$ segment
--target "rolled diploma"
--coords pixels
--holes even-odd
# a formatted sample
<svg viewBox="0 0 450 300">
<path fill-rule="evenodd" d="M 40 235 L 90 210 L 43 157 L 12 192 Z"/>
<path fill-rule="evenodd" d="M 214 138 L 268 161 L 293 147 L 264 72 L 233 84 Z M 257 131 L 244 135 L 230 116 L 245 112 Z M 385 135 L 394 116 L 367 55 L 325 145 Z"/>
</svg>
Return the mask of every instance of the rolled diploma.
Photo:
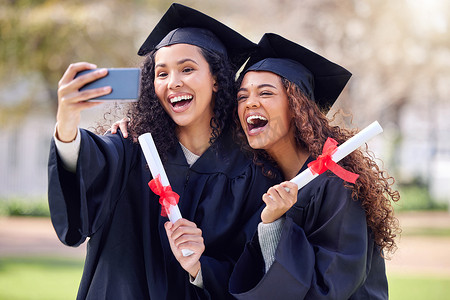
<svg viewBox="0 0 450 300">
<path fill-rule="evenodd" d="M 139 136 L 138 140 L 140 144 L 153 178 L 155 178 L 160 175 L 162 186 L 169 186 L 170 184 L 162 163 L 154 142 L 152 137 L 150 133 L 146 133 Z M 170 222 L 174 223 L 182 217 L 178 205 L 171 205 L 169 209 L 168 215 Z M 194 252 L 188 249 L 182 249 L 183 256 L 188 256 L 194 253 Z"/>
<path fill-rule="evenodd" d="M 337 163 L 343 158 L 358 148 L 369 140 L 383 131 L 382 127 L 380 125 L 376 120 L 374 122 L 348 140 L 338 147 L 336 151 L 332 156 L 332 160 Z M 300 189 L 310 182 L 320 174 L 313 174 L 309 168 L 308 168 L 289 181 L 296 183 L 298 185 L 298 189 Z"/>
</svg>

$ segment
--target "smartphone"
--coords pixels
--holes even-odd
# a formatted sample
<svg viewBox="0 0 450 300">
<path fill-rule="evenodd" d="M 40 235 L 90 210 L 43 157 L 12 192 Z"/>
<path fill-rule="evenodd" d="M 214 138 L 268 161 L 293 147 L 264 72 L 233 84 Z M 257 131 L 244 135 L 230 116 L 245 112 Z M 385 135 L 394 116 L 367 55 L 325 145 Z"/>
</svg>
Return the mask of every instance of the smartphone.
<svg viewBox="0 0 450 300">
<path fill-rule="evenodd" d="M 133 102 L 138 101 L 140 82 L 140 68 L 108 68 L 108 73 L 105 77 L 98 79 L 83 86 L 80 91 L 108 86 L 112 86 L 112 91 L 110 94 L 87 100 L 90 102 L 106 102 L 110 101 Z M 77 73 L 76 77 L 97 70 L 95 69 L 91 70 L 87 70 Z"/>
</svg>

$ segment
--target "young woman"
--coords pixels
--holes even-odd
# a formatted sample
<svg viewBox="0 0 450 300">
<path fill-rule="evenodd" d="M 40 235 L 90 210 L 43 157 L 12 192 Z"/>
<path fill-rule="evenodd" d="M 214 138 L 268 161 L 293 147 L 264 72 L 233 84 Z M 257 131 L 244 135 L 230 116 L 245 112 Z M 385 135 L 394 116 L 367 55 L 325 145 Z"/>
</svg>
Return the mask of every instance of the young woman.
<svg viewBox="0 0 450 300">
<path fill-rule="evenodd" d="M 360 175 L 354 184 L 346 182 L 329 171 L 323 173 L 297 192 L 297 186 L 289 181 L 271 187 L 262 198 L 266 205 L 262 213 L 257 233 L 248 245 L 236 265 L 230 280 L 230 292 L 239 299 L 388 299 L 388 291 L 383 252 L 395 250 L 395 233 L 398 228 L 390 201 L 399 201 L 398 192 L 392 189 L 393 178 L 387 176 L 367 154 L 358 149 L 340 162 L 344 168 Z M 239 133 L 246 149 L 253 151 L 256 160 L 271 159 L 277 164 L 286 180 L 291 179 L 306 168 L 311 161 L 317 159 L 327 138 L 333 138 L 340 144 L 352 136 L 352 132 L 330 124 L 324 113 L 335 101 L 351 75 L 348 71 L 316 54 L 275 34 L 267 34 L 260 40 L 258 52 L 250 58 L 242 74 L 238 94 L 238 117 L 242 128 Z"/>
<path fill-rule="evenodd" d="M 162 217 L 157 195 L 153 194 L 147 185 L 151 177 L 139 144 L 116 135 L 98 136 L 88 131 L 77 128 L 82 110 L 94 105 L 84 101 L 110 92 L 111 88 L 79 92 L 81 86 L 107 74 L 103 69 L 75 78 L 78 72 L 96 67 L 86 63 L 78 63 L 70 66 L 59 82 L 57 122 L 55 137 L 52 142 L 49 161 L 49 203 L 53 225 L 61 241 L 69 246 L 78 246 L 89 238 L 85 266 L 77 299 L 226 299 L 232 297 L 228 292 L 228 282 L 233 266 L 256 227 L 261 210 L 260 195 L 275 183 L 263 175 L 240 150 L 230 137 L 232 112 L 235 106 L 234 73 L 255 45 L 221 23 L 199 12 L 175 3 L 169 9 L 141 47 L 139 55 L 147 55 L 142 69 L 140 98 L 133 110 L 131 128 L 133 135 L 152 132 L 173 190 L 180 195 L 179 207 L 184 218 L 172 224 Z M 181 249 L 193 250 L 194 254 L 187 257 L 182 256 Z"/>
</svg>

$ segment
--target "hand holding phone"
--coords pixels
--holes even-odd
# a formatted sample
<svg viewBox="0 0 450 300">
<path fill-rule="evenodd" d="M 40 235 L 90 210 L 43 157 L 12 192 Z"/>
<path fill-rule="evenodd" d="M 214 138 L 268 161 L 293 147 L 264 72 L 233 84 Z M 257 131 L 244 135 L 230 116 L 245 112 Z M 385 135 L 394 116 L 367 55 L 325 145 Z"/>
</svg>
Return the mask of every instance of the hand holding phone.
<svg viewBox="0 0 450 300">
<path fill-rule="evenodd" d="M 136 68 L 109 68 L 108 73 L 105 77 L 98 79 L 83 86 L 80 91 L 88 89 L 101 88 L 99 87 L 111 86 L 112 90 L 110 94 L 87 100 L 90 102 L 107 102 L 111 101 L 130 102 L 134 102 L 138 101 L 140 81 L 140 69 Z M 95 71 L 96 69 L 92 70 L 87 70 L 77 73 L 76 77 Z"/>
</svg>

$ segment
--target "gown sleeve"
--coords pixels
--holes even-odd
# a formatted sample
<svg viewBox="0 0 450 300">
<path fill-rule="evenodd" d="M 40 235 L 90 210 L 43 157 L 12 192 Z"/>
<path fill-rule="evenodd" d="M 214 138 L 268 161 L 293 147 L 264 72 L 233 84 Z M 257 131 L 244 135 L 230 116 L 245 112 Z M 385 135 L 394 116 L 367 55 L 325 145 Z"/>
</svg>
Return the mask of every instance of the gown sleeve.
<svg viewBox="0 0 450 300">
<path fill-rule="evenodd" d="M 48 199 L 52 222 L 59 239 L 65 244 L 71 246 L 77 246 L 84 242 L 86 238 L 96 232 L 102 225 L 115 204 L 113 199 L 117 199 L 125 184 L 121 183 L 126 180 L 127 170 L 127 165 L 130 165 L 130 157 L 126 155 L 125 148 L 131 146 L 131 141 L 123 139 L 120 135 L 99 136 L 85 130 L 81 130 L 81 146 L 75 174 L 64 168 L 53 139 L 51 143 L 48 167 Z"/>
<path fill-rule="evenodd" d="M 234 205 L 239 205 L 232 208 L 232 202 L 226 199 L 222 199 L 223 206 L 222 213 L 223 215 L 227 209 L 233 216 L 228 219 L 228 223 L 235 222 L 227 237 L 223 236 L 222 240 L 218 245 L 214 245 L 212 250 L 207 247 L 204 254 L 200 259 L 204 286 L 200 299 L 235 299 L 229 292 L 229 280 L 235 264 L 242 253 L 246 244 L 252 237 L 260 220 L 260 215 L 263 207 L 262 194 L 278 180 L 276 179 L 267 179 L 256 166 L 252 166 L 248 169 L 252 172 L 246 174 L 246 183 L 240 178 L 236 179 L 241 183 L 233 185 L 232 191 L 235 199 Z M 220 232 L 223 228 L 216 228 Z M 222 226 L 229 226 L 222 223 Z M 207 234 L 204 239 L 208 239 Z"/>
<path fill-rule="evenodd" d="M 365 281 L 368 240 L 368 234 L 365 213 L 359 202 L 351 199 L 351 191 L 344 187 L 343 181 L 335 177 L 329 177 L 325 172 L 308 185 L 299 191 L 298 201 L 286 214 L 286 219 L 275 255 L 275 261 L 268 271 L 264 273 L 264 264 L 257 236 L 249 243 L 237 264 L 230 281 L 230 291 L 237 299 L 348 299 L 361 285 Z"/>
</svg>

